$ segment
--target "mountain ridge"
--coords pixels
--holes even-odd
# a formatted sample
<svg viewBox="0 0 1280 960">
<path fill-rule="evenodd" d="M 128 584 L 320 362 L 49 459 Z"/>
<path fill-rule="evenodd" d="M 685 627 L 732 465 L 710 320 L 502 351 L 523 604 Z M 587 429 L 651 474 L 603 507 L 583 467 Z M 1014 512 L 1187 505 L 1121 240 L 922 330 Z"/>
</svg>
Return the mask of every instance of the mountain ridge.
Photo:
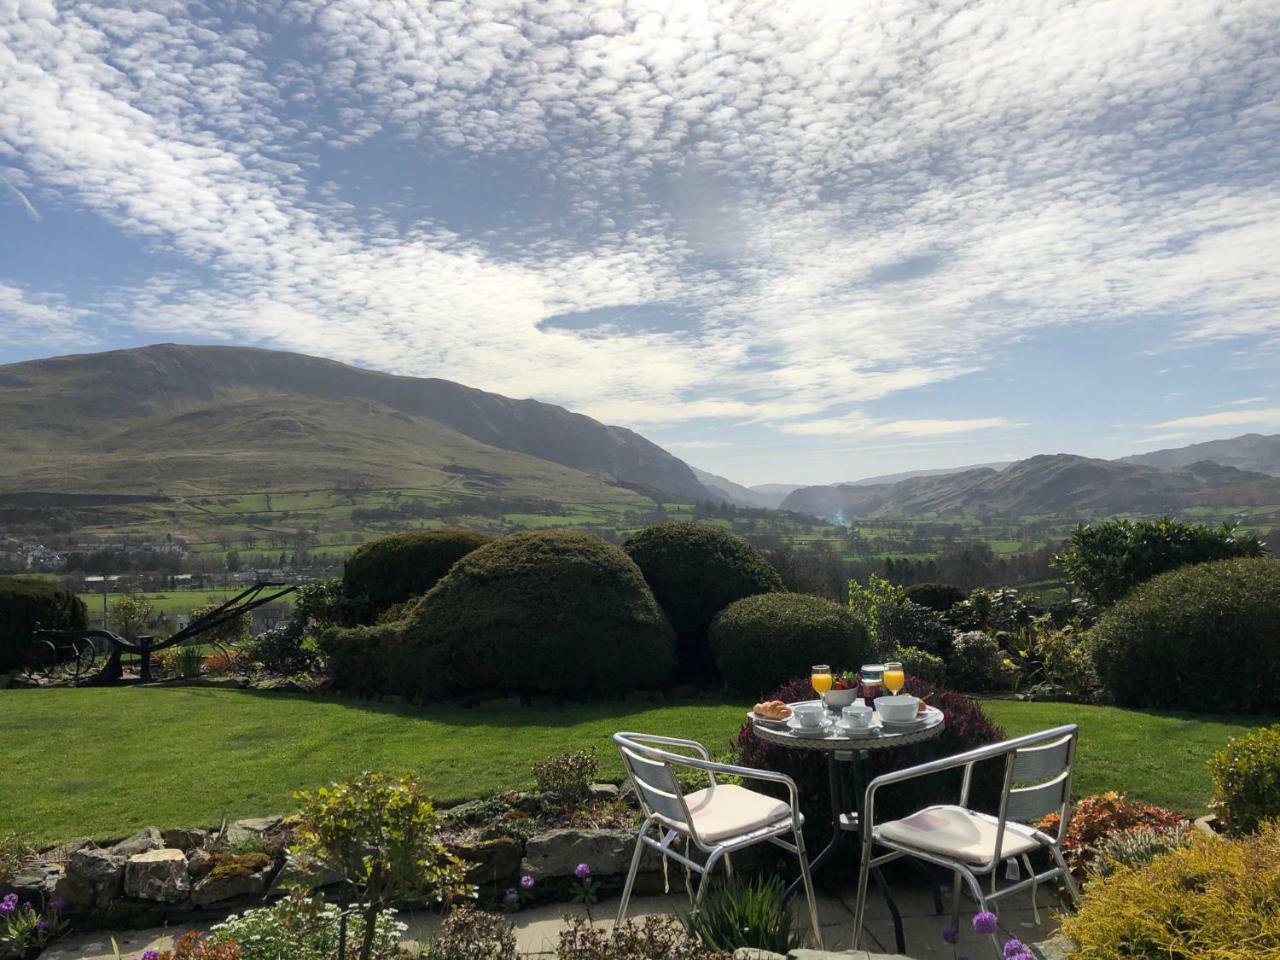
<svg viewBox="0 0 1280 960">
<path fill-rule="evenodd" d="M 32 462 L 35 480 L 54 481 L 58 471 L 87 456 L 117 459 L 144 452 L 139 469 L 162 469 L 155 456 L 200 458 L 201 452 L 148 444 L 147 432 L 172 430 L 187 443 L 195 440 L 186 431 L 201 426 L 225 448 L 242 436 L 288 443 L 308 438 L 317 452 L 335 444 L 324 438 L 325 419 L 308 415 L 308 405 L 323 410 L 331 422 L 353 421 L 353 433 L 331 453 L 361 456 L 359 430 L 372 429 L 384 442 L 377 473 L 403 474 L 393 464 L 398 451 L 385 445 L 441 444 L 452 457 L 481 457 L 491 473 L 501 459 L 480 453 L 481 446 L 514 455 L 510 470 L 546 473 L 523 458 L 534 459 L 600 478 L 603 482 L 632 484 L 686 499 L 711 499 L 688 465 L 638 434 L 541 401 L 518 400 L 441 379 L 402 377 L 302 354 L 245 347 L 157 344 L 144 347 L 42 359 L 0 366 L 0 440 Z M 353 481 L 364 482 L 367 464 L 353 458 L 349 465 Z M 0 476 L 0 486 L 11 490 L 30 470 Z M 343 472 L 340 458 L 328 464 L 335 474 Z M 252 458 L 255 451 L 236 447 L 238 454 Z"/>
<path fill-rule="evenodd" d="M 1210 440 L 1176 448 L 1167 448 L 1119 458 L 1124 462 L 1167 468 L 1185 467 L 1197 462 L 1208 461 L 1245 470 L 1280 476 L 1280 434 L 1272 435 L 1250 433 L 1235 437 Z"/>
</svg>

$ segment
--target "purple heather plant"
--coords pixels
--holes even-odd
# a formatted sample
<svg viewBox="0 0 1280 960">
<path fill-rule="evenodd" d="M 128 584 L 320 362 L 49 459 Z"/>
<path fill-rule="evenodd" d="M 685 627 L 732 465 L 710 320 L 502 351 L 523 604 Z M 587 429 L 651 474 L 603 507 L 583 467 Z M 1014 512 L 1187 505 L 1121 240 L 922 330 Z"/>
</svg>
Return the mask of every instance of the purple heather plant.
<svg viewBox="0 0 1280 960">
<path fill-rule="evenodd" d="M 525 890 L 531 890 L 535 884 L 534 878 L 530 875 L 525 874 L 520 879 L 520 886 Z"/>
<path fill-rule="evenodd" d="M 996 933 L 998 929 L 998 923 L 996 915 L 988 911 L 982 911 L 975 915 L 972 922 L 975 932 L 986 935 L 992 935 Z"/>
<path fill-rule="evenodd" d="M 574 872 L 577 879 L 581 881 L 587 881 L 591 876 L 591 869 L 587 863 L 579 863 Z"/>
</svg>

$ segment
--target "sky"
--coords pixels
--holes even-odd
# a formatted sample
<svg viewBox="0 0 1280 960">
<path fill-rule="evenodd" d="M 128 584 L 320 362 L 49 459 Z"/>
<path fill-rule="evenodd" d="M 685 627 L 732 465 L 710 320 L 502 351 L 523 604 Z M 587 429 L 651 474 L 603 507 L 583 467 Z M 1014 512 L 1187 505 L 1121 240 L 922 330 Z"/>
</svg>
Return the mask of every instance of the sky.
<svg viewBox="0 0 1280 960">
<path fill-rule="evenodd" d="M 240 344 L 299 351 L 397 373 L 441 377 L 515 397 L 536 397 L 639 431 L 695 465 L 746 483 L 814 483 L 1059 452 L 1108 457 L 1248 432 L 1280 433 L 1280 6 L 1275 0 L 719 2 L 262 0 L 215 4 L 0 1 L 0 363 L 163 342 Z"/>
</svg>

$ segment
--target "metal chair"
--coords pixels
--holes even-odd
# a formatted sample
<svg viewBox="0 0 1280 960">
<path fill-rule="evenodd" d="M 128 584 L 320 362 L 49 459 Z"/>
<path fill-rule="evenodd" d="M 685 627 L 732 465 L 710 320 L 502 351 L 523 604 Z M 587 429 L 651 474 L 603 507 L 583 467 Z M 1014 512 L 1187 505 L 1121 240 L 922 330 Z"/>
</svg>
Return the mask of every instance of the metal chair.
<svg viewBox="0 0 1280 960">
<path fill-rule="evenodd" d="M 1078 728 L 1073 723 L 879 776 L 867 784 L 861 829 L 863 838 L 853 946 L 857 950 L 863 933 L 869 871 L 873 867 L 907 855 L 949 869 L 954 873 L 952 900 L 953 921 L 958 925 L 962 879 L 972 894 L 980 912 L 987 910 L 987 904 L 1031 886 L 1033 893 L 1038 883 L 1061 876 L 1074 904 L 1079 904 L 1079 892 L 1059 848 L 1070 816 L 1070 791 Z M 875 796 L 882 787 L 962 767 L 964 772 L 958 805 L 930 806 L 900 820 L 875 823 Z M 967 809 L 974 764 L 1004 757 L 1004 778 L 997 817 Z M 1001 862 L 1020 858 L 1030 876 L 996 890 L 994 873 Z M 1055 838 L 1029 825 L 1051 813 L 1059 813 L 1059 826 Z M 1027 855 L 1039 849 L 1048 852 L 1055 866 L 1036 874 Z M 978 877 L 991 874 L 992 890 L 984 896 Z M 874 845 L 888 848 L 889 852 L 873 858 Z"/>
<path fill-rule="evenodd" d="M 696 897 L 690 889 L 694 910 L 701 905 L 710 873 L 723 857 L 728 875 L 732 875 L 731 853 L 762 842 L 770 842 L 797 856 L 813 932 L 819 950 L 823 945 L 813 887 L 802 831 L 803 817 L 799 810 L 797 786 L 791 778 L 781 773 L 712 762 L 706 748 L 696 741 L 622 731 L 611 738 L 618 747 L 646 818 L 640 829 L 617 916 L 618 925 L 624 921 L 642 856 L 647 847 L 700 875 Z M 789 803 L 733 784 L 718 784 L 716 774 L 784 784 L 789 792 Z M 706 774 L 708 786 L 686 794 L 673 768 L 692 768 Z M 705 862 L 700 863 L 673 850 L 673 841 L 682 836 L 706 854 Z M 694 751 L 698 756 L 691 756 L 662 747 Z M 792 835 L 793 843 L 782 838 Z"/>
</svg>

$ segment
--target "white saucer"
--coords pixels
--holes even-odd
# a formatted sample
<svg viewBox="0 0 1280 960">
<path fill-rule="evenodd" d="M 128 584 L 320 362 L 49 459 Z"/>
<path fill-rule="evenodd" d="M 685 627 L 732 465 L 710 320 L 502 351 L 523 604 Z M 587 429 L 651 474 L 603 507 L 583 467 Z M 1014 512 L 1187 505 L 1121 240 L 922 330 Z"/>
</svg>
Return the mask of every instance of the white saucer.
<svg viewBox="0 0 1280 960">
<path fill-rule="evenodd" d="M 851 739 L 867 739 L 881 735 L 881 727 L 873 722 L 872 725 L 864 727 L 856 727 L 846 724 L 842 721 L 836 722 L 836 731 L 842 736 Z"/>
<path fill-rule="evenodd" d="M 822 738 L 828 736 L 835 724 L 829 719 L 824 719 L 823 723 L 816 727 L 805 727 L 800 725 L 797 719 L 793 716 L 786 723 L 788 729 L 793 735 L 804 738 Z"/>
</svg>

